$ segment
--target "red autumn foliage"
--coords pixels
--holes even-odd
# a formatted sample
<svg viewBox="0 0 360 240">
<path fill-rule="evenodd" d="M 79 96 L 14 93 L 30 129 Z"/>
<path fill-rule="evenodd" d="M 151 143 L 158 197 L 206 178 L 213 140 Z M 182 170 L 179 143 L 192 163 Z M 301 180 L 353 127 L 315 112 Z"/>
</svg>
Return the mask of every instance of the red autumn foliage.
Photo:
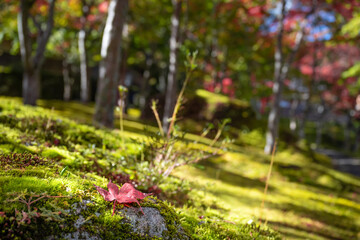
<svg viewBox="0 0 360 240">
<path fill-rule="evenodd" d="M 103 2 L 99 4 L 98 7 L 99 11 L 102 13 L 107 13 L 108 9 L 108 7 L 109 3 L 107 2 Z"/>
<path fill-rule="evenodd" d="M 138 204 L 140 208 L 142 213 L 144 214 L 144 213 L 138 200 L 136 199 L 143 199 L 147 196 L 152 195 L 152 193 L 149 194 L 143 193 L 135 189 L 131 184 L 127 183 L 125 183 L 119 190 L 118 186 L 110 181 L 107 186 L 109 191 L 107 191 L 104 189 L 98 186 L 94 185 L 100 194 L 104 197 L 105 201 L 114 201 L 113 210 L 113 214 L 111 215 L 114 215 L 115 211 L 115 207 L 116 203 L 123 204 L 129 207 L 128 203 L 129 204 L 132 203 L 136 203 Z"/>
</svg>

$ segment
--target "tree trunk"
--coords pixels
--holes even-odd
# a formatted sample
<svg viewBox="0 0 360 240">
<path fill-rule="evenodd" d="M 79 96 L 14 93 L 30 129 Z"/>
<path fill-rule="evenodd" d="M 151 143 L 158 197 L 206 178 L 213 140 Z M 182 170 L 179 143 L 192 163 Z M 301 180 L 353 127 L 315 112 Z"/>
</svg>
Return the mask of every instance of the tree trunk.
<svg viewBox="0 0 360 240">
<path fill-rule="evenodd" d="M 174 11 L 171 18 L 171 30 L 170 45 L 169 68 L 168 76 L 167 81 L 167 87 L 166 94 L 164 111 L 163 120 L 163 127 L 165 132 L 167 131 L 169 124 L 168 120 L 172 114 L 175 105 L 176 99 L 177 93 L 176 95 L 177 89 L 176 81 L 177 67 L 178 43 L 179 37 L 180 21 L 180 17 L 182 2 L 182 0 L 172 0 L 172 3 Z"/>
<path fill-rule="evenodd" d="M 40 87 L 40 69 L 24 69 L 23 78 L 23 86 L 22 84 L 23 90 L 23 100 L 24 104 L 32 105 L 34 106 L 36 105 L 36 101 L 39 97 Z"/>
<path fill-rule="evenodd" d="M 142 113 L 143 113 L 146 107 L 146 101 L 149 95 L 147 90 L 149 86 L 150 73 L 151 67 L 153 63 L 153 57 L 151 54 L 147 53 L 145 53 L 146 59 L 145 65 L 145 69 L 142 76 L 142 80 L 140 88 L 140 97 L 139 106 Z"/>
<path fill-rule="evenodd" d="M 48 41 L 53 27 L 54 21 L 54 14 L 55 0 L 51 0 L 49 7 L 49 12 L 45 30 L 42 29 L 40 24 L 36 22 L 35 16 L 32 19 L 38 30 L 37 43 L 36 51 L 34 56 L 32 56 L 32 46 L 28 22 L 30 18 L 30 9 L 33 5 L 34 1 L 21 0 L 20 5 L 18 16 L 18 31 L 20 46 L 21 57 L 23 65 L 24 70 L 22 87 L 23 99 L 24 104 L 36 105 L 36 101 L 39 97 L 40 93 L 40 80 L 41 68 L 43 64 L 46 47 Z"/>
<path fill-rule="evenodd" d="M 304 111 L 303 116 L 300 122 L 299 137 L 300 139 L 304 139 L 306 138 L 305 133 L 305 128 L 307 119 L 309 114 L 311 110 L 311 100 L 314 93 L 314 90 L 316 86 L 316 78 L 317 58 L 317 51 L 318 47 L 316 43 L 316 41 L 313 46 L 313 56 L 312 71 L 312 75 L 310 81 L 308 85 L 308 92 L 305 96 L 305 107 Z"/>
<path fill-rule="evenodd" d="M 90 84 L 88 72 L 88 62 L 87 58 L 86 41 L 87 34 L 84 28 L 79 31 L 78 47 L 79 47 L 80 64 L 81 88 L 80 97 L 82 102 L 86 103 L 90 101 Z"/>
<path fill-rule="evenodd" d="M 286 0 L 282 0 L 282 5 L 279 25 L 279 29 L 277 35 L 276 47 L 275 52 L 275 71 L 274 76 L 273 95 L 273 99 L 270 113 L 269 113 L 267 133 L 266 134 L 266 145 L 264 151 L 267 155 L 271 153 L 275 143 L 278 133 L 279 116 L 280 106 L 280 102 L 282 93 L 283 83 L 281 78 L 281 74 L 283 66 L 282 40 L 284 31 L 284 24 L 286 4 Z"/>
<path fill-rule="evenodd" d="M 355 139 L 353 152 L 357 152 L 359 150 L 360 138 L 360 127 L 358 127 L 357 126 L 356 131 Z"/>
<path fill-rule="evenodd" d="M 212 66 L 212 71 L 211 76 L 213 83 L 213 89 L 215 90 L 218 85 L 219 85 L 220 81 L 219 75 L 218 74 L 219 70 L 218 65 L 218 57 L 219 51 L 218 40 L 219 30 L 217 24 L 218 19 L 217 18 L 217 10 L 220 3 L 219 1 L 214 1 L 212 11 L 211 17 L 210 19 L 212 27 L 211 28 L 211 37 L 209 49 L 211 49 L 210 54 L 210 63 Z M 218 89 L 219 90 L 221 91 L 221 89 Z M 220 87 L 221 88 L 221 84 Z"/>
<path fill-rule="evenodd" d="M 81 28 L 78 35 L 78 45 L 80 61 L 80 76 L 81 80 L 80 89 L 80 98 L 83 103 L 88 103 L 91 99 L 91 87 L 89 75 L 88 60 L 86 45 L 86 43 L 88 32 L 86 28 L 87 18 L 89 14 L 90 9 L 93 4 L 92 1 L 89 5 L 86 0 L 82 0 L 82 15 L 80 19 L 81 24 Z"/>
<path fill-rule="evenodd" d="M 67 61 L 66 56 L 64 56 L 63 63 L 63 71 L 62 69 L 64 84 L 64 88 L 63 97 L 64 101 L 69 101 L 71 98 L 71 90 L 72 80 L 70 76 L 69 70 L 69 66 Z"/>
<path fill-rule="evenodd" d="M 297 33 L 294 46 L 291 50 L 290 54 L 285 63 L 282 50 L 283 46 L 284 22 L 286 10 L 286 0 L 282 0 L 282 4 L 279 24 L 279 30 L 277 36 L 276 46 L 275 53 L 275 69 L 273 91 L 273 100 L 268 120 L 268 127 L 266 135 L 266 144 L 264 150 L 265 154 L 269 154 L 271 153 L 278 135 L 278 128 L 280 116 L 280 104 L 282 96 L 284 81 L 287 77 L 290 67 L 299 49 L 305 34 L 305 28 L 307 23 L 306 18 L 314 12 L 316 4 L 313 4 L 312 9 L 307 13 L 305 18 L 300 25 L 300 29 Z"/>
<path fill-rule="evenodd" d="M 319 149 L 322 141 L 322 133 L 323 123 L 322 119 L 319 119 L 316 123 L 316 148 Z"/>
<path fill-rule="evenodd" d="M 24 104 L 35 105 L 39 94 L 39 81 L 38 76 L 36 76 L 35 70 L 33 64 L 31 60 L 31 43 L 29 29 L 28 24 L 29 14 L 29 10 L 32 4 L 24 0 L 21 0 L 20 5 L 20 9 L 18 15 L 18 30 L 20 45 L 21 57 L 24 69 L 22 85 L 23 99 Z"/>
<path fill-rule="evenodd" d="M 347 118 L 346 122 L 344 126 L 344 150 L 346 151 L 350 151 L 351 149 L 351 132 L 353 131 L 352 118 L 350 114 L 347 114 Z"/>
<path fill-rule="evenodd" d="M 124 42 L 122 44 L 121 61 L 119 81 L 119 85 L 130 87 L 125 85 L 125 81 L 127 73 L 127 67 L 128 49 L 129 43 L 128 38 L 129 32 L 128 28 L 129 28 L 128 24 L 125 23 L 123 27 L 122 36 Z M 126 104 L 125 106 L 127 106 Z"/>
<path fill-rule="evenodd" d="M 97 91 L 94 121 L 95 124 L 100 126 L 113 127 L 114 115 L 114 109 L 116 101 L 116 97 L 121 54 L 122 32 L 123 26 L 126 20 L 126 15 L 128 7 L 128 0 L 111 0 L 108 10 L 108 14 L 105 27 L 102 41 L 101 52 L 102 60 L 100 64 L 98 86 Z"/>
<path fill-rule="evenodd" d="M 292 100 L 291 106 L 290 109 L 290 131 L 291 129 L 292 133 L 296 133 L 295 132 L 297 128 L 296 113 L 297 107 L 298 109 L 299 101 L 298 99 L 295 95 Z"/>
</svg>

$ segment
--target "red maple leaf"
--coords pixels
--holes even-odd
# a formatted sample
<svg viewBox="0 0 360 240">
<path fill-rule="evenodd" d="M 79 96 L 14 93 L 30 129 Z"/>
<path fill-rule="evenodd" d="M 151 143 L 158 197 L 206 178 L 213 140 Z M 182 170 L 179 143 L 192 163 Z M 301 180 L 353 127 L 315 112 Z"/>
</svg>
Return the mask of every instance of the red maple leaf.
<svg viewBox="0 0 360 240">
<path fill-rule="evenodd" d="M 104 197 L 105 201 L 114 201 L 113 210 L 113 214 L 111 215 L 114 215 L 116 202 L 120 204 L 124 204 L 125 206 L 130 207 L 128 204 L 130 203 L 134 203 L 134 202 L 138 204 L 140 208 L 142 213 L 144 214 L 144 213 L 138 200 L 136 199 L 143 199 L 147 196 L 153 194 L 151 193 L 149 194 L 143 193 L 135 189 L 131 184 L 127 183 L 125 183 L 119 190 L 118 186 L 110 181 L 107 186 L 109 191 L 107 191 L 104 189 L 98 186 L 94 185 L 100 194 Z"/>
</svg>

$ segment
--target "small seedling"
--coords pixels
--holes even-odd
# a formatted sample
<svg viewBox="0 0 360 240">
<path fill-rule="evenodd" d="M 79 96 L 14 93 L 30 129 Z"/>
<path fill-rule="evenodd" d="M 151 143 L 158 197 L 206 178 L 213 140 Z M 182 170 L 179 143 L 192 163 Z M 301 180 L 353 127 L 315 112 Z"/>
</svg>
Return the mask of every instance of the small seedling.
<svg viewBox="0 0 360 240">
<path fill-rule="evenodd" d="M 167 134 L 167 138 L 169 138 L 172 133 L 177 117 L 177 115 L 179 111 L 182 104 L 183 96 L 188 82 L 189 82 L 192 72 L 196 69 L 197 65 L 196 63 L 197 51 L 196 51 L 192 53 L 188 52 L 187 55 L 187 59 L 184 64 L 185 64 L 186 70 L 186 77 L 180 92 L 177 98 L 177 99 L 171 119 L 169 127 Z"/>
<path fill-rule="evenodd" d="M 125 86 L 120 85 L 118 86 L 119 96 L 118 106 L 120 125 L 120 132 L 122 144 L 122 148 L 125 149 L 124 133 L 123 126 L 123 114 L 125 107 L 125 101 L 128 90 Z"/>
<path fill-rule="evenodd" d="M 59 175 L 62 176 L 65 172 L 67 170 L 68 166 L 65 166 L 61 171 Z"/>
</svg>

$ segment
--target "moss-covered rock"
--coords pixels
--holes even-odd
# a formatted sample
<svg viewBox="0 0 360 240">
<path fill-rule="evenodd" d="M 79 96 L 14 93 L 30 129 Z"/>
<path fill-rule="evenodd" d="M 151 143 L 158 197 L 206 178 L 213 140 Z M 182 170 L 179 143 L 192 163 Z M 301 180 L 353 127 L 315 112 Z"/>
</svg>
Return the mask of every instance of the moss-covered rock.
<svg viewBox="0 0 360 240">
<path fill-rule="evenodd" d="M 16 175 L 12 174 L 14 170 L 2 170 L 0 172 L 0 188 L 2 204 L 0 208 L 1 215 L 0 220 L 0 239 L 84 239 L 190 239 L 182 228 L 176 213 L 168 206 L 156 198 L 146 199 L 142 201 L 144 216 L 137 207 L 128 208 L 118 205 L 118 212 L 112 217 L 112 204 L 103 200 L 95 190 L 89 187 L 89 183 L 95 180 L 82 179 L 75 175 L 64 177 L 54 172 L 52 174 L 31 176 L 34 169 L 24 169 Z"/>
<path fill-rule="evenodd" d="M 0 154 L 0 239 L 190 239 L 184 231 L 174 210 L 166 204 L 156 198 L 149 197 L 141 201 L 145 215 L 141 213 L 137 207 L 128 208 L 118 204 L 117 214 L 112 217 L 112 203 L 106 202 L 93 187 L 93 183 L 103 185 L 107 180 L 93 173 L 85 173 L 75 170 L 67 170 L 50 159 L 29 153 Z"/>
</svg>

